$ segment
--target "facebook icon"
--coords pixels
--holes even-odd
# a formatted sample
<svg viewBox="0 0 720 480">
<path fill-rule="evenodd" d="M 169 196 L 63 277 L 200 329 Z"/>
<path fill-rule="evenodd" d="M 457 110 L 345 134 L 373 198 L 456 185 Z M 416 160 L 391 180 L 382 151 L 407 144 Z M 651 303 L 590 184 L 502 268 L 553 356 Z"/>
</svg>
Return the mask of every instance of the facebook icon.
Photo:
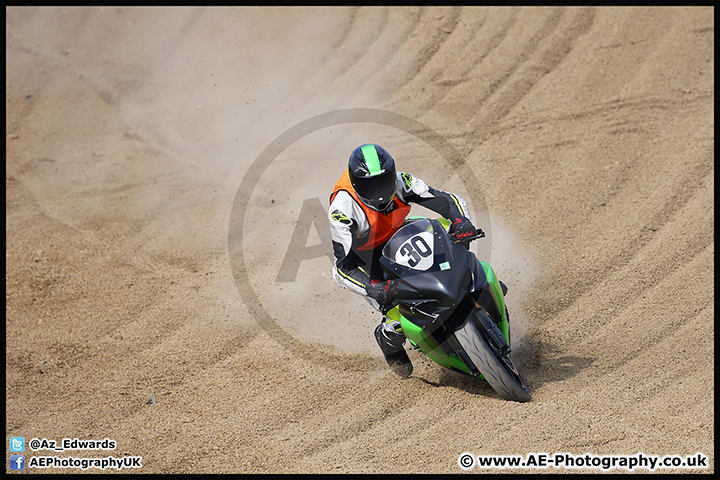
<svg viewBox="0 0 720 480">
<path fill-rule="evenodd" d="M 24 470 L 25 464 L 25 456 L 23 455 L 10 455 L 9 464 L 11 470 Z"/>
</svg>

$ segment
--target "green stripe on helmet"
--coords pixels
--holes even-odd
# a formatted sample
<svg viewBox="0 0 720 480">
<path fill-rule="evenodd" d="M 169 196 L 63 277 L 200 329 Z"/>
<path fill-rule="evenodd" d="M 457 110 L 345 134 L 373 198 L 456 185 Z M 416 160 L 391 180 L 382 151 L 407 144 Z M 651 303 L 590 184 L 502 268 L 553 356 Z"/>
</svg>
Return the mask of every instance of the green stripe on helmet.
<svg viewBox="0 0 720 480">
<path fill-rule="evenodd" d="M 376 150 L 374 145 L 363 145 L 361 149 L 367 165 L 370 176 L 374 176 L 381 173 L 381 167 L 379 158 Z"/>
</svg>

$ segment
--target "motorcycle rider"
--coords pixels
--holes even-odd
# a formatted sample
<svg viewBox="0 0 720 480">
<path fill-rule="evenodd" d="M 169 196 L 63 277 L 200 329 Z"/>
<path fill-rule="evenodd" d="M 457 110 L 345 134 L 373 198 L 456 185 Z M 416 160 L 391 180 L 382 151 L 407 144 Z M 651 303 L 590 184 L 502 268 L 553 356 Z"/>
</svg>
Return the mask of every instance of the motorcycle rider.
<svg viewBox="0 0 720 480">
<path fill-rule="evenodd" d="M 411 209 L 410 203 L 416 203 L 437 213 L 451 222 L 450 233 L 454 233 L 459 240 L 472 236 L 476 230 L 470 219 L 470 214 L 466 203 L 460 196 L 432 188 L 423 181 L 409 173 L 396 171 L 395 161 L 385 149 L 375 144 L 367 144 L 357 147 L 350 156 L 348 167 L 336 184 L 330 198 L 330 206 L 328 211 L 335 261 L 333 268 L 333 276 L 338 285 L 362 296 L 375 308 L 383 314 L 383 318 L 375 330 L 375 338 L 391 369 L 405 378 L 412 373 L 413 367 L 403 346 L 405 338 L 399 322 L 389 320 L 386 314 L 396 303 L 396 280 L 387 279 L 378 261 L 383 247 L 390 238 L 403 224 Z"/>
</svg>

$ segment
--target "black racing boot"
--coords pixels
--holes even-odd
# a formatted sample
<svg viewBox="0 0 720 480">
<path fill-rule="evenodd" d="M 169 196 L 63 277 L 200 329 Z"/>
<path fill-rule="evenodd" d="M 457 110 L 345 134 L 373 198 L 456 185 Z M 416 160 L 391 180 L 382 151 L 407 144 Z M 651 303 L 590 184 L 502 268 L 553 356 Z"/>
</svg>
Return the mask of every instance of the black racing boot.
<svg viewBox="0 0 720 480">
<path fill-rule="evenodd" d="M 401 332 L 397 332 L 386 329 L 382 323 L 375 328 L 375 337 L 378 344 L 385 357 L 388 364 L 394 372 L 403 377 L 409 377 L 413 370 L 410 360 L 403 346 L 405 340 L 405 336 Z"/>
<path fill-rule="evenodd" d="M 503 295 L 504 296 L 506 296 L 508 290 L 506 285 L 501 281 L 499 281 L 500 285 Z"/>
</svg>

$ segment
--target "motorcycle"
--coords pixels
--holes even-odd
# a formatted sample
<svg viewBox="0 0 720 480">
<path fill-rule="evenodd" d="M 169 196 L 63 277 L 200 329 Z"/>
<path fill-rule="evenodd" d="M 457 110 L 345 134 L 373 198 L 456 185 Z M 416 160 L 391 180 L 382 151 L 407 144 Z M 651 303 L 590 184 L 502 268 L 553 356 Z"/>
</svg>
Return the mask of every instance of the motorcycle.
<svg viewBox="0 0 720 480">
<path fill-rule="evenodd" d="M 397 280 L 398 303 L 385 314 L 391 320 L 399 321 L 403 331 L 410 344 L 442 367 L 485 381 L 504 399 L 525 403 L 532 398 L 527 386 L 511 359 L 509 314 L 504 299 L 504 291 L 490 264 L 480 260 L 469 249 L 469 242 L 486 236 L 480 228 L 473 236 L 460 242 L 447 231 L 449 223 L 446 219 L 433 219 L 422 217 L 412 217 L 395 233 L 383 248 L 380 263 L 387 276 Z"/>
</svg>

